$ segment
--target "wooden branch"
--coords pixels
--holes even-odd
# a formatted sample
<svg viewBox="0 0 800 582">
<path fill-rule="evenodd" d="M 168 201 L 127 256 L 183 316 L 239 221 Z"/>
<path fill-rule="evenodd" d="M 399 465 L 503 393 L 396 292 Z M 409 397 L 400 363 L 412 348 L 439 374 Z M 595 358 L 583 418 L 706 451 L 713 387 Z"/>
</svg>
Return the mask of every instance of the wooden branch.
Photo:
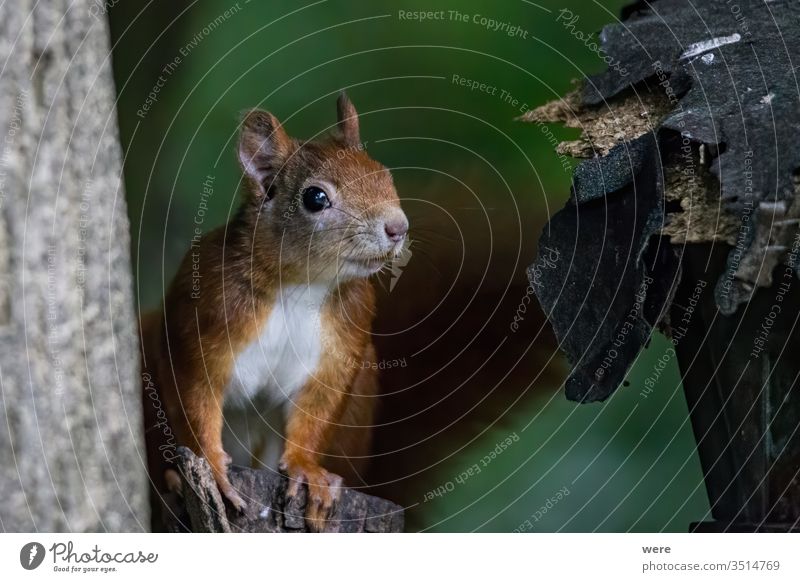
<svg viewBox="0 0 800 582">
<path fill-rule="evenodd" d="M 206 460 L 195 455 L 188 448 L 180 447 L 177 452 L 177 466 L 182 482 L 182 498 L 165 497 L 167 529 L 171 531 L 218 532 L 307 532 L 304 513 L 307 490 L 304 486 L 296 498 L 287 503 L 285 496 L 288 481 L 287 476 L 271 471 L 232 466 L 229 471 L 229 477 L 233 486 L 248 503 L 246 510 L 240 513 L 224 504 Z M 389 501 L 345 488 L 324 532 L 402 532 L 404 523 L 403 508 Z"/>
</svg>

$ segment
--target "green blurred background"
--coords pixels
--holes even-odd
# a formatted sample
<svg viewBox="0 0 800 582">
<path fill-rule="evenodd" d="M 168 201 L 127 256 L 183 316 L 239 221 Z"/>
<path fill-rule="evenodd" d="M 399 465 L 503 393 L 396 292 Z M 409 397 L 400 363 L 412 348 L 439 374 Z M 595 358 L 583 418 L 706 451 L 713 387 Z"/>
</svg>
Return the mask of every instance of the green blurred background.
<svg viewBox="0 0 800 582">
<path fill-rule="evenodd" d="M 155 308 L 188 245 L 206 177 L 213 176 L 214 192 L 203 215 L 204 230 L 223 224 L 236 206 L 239 174 L 234 155 L 238 112 L 255 106 L 273 111 L 293 135 L 306 138 L 327 130 L 335 119 L 335 94 L 345 88 L 361 114 L 362 137 L 370 154 L 391 169 L 412 224 L 412 259 L 396 280 L 383 279 L 376 333 L 381 357 L 406 358 L 407 366 L 387 371 L 369 490 L 407 506 L 407 528 L 411 531 L 686 531 L 689 522 L 704 519 L 708 504 L 675 362 L 671 360 L 648 396 L 641 391 L 668 343 L 657 337 L 641 355 L 625 386 L 604 404 L 578 406 L 565 400 L 561 386 L 566 368 L 540 315 L 529 308 L 519 332 L 508 328 L 526 291 L 525 266 L 533 260 L 540 229 L 568 198 L 570 179 L 544 130 L 513 118 L 571 90 L 573 81 L 602 70 L 603 63 L 556 20 L 562 7 L 580 16 L 574 28 L 591 34 L 618 16 L 623 1 L 398 2 L 280 1 L 119 2 L 110 9 L 114 61 L 140 309 Z M 520 27 L 514 36 L 474 23 L 475 14 Z M 400 12 L 445 10 L 444 19 L 425 22 L 403 19 Z M 454 81 L 454 75 L 486 84 L 488 91 L 470 90 Z M 576 139 L 576 131 L 551 126 L 558 139 Z M 453 9 L 468 17 L 466 22 L 450 16 Z"/>
</svg>

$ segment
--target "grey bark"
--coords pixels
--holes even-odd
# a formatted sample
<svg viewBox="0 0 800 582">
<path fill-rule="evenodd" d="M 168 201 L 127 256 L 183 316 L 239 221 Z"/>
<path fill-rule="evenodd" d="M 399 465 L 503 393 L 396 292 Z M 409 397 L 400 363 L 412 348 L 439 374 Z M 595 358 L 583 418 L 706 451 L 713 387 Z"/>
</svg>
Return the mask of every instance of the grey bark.
<svg viewBox="0 0 800 582">
<path fill-rule="evenodd" d="M 177 465 L 182 479 L 182 498 L 170 497 L 164 499 L 166 528 L 172 531 L 190 530 L 196 532 L 302 532 L 307 531 L 304 516 L 306 489 L 302 488 L 297 497 L 287 503 L 285 495 L 288 482 L 286 477 L 272 471 L 258 470 L 235 466 L 230 468 L 229 475 L 232 485 L 248 503 L 243 513 L 227 510 L 205 459 L 195 456 L 188 448 L 180 447 L 177 452 Z M 325 529 L 326 532 L 403 532 L 404 514 L 401 507 L 389 501 L 344 488 Z"/>
<path fill-rule="evenodd" d="M 101 8 L 88 0 L 17 0 L 0 6 L 0 301 L 0 531 L 134 531 L 147 529 L 149 515 L 142 431 L 137 339 L 133 307 L 128 225 L 121 175 L 121 152 L 118 137 L 107 23 Z"/>
</svg>

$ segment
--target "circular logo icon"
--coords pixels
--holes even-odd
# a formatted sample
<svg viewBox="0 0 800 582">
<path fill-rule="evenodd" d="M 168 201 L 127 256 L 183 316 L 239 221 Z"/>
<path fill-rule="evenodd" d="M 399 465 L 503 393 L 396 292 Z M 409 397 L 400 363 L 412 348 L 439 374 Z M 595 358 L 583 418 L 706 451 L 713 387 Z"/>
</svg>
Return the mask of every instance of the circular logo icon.
<svg viewBox="0 0 800 582">
<path fill-rule="evenodd" d="M 43 545 L 37 542 L 30 542 L 23 546 L 20 552 L 20 562 L 23 568 L 27 570 L 33 570 L 40 566 L 45 557 L 45 549 Z"/>
</svg>

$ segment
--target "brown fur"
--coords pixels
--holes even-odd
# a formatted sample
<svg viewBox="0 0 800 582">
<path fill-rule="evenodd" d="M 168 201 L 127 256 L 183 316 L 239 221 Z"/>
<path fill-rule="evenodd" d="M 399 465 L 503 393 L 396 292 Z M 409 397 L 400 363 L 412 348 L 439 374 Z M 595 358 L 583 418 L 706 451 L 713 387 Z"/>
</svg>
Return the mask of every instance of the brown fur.
<svg viewBox="0 0 800 582">
<path fill-rule="evenodd" d="M 291 480 L 289 495 L 296 494 L 303 482 L 309 487 L 308 522 L 319 529 L 336 497 L 341 474 L 349 484 L 358 485 L 367 456 L 377 385 L 376 371 L 360 363 L 376 361 L 370 335 L 375 303 L 373 287 L 366 277 L 340 275 L 344 257 L 367 260 L 387 260 L 392 257 L 375 243 L 375 231 L 390 220 L 404 220 L 389 172 L 358 147 L 358 118 L 352 105 L 343 95 L 339 102 L 339 122 L 333 136 L 325 141 L 302 143 L 288 137 L 272 114 L 253 110 L 244 119 L 239 151 L 245 179 L 244 199 L 237 215 L 230 223 L 202 237 L 198 245 L 186 255 L 165 298 L 162 311 L 142 317 L 143 367 L 157 386 L 178 444 L 185 445 L 208 460 L 221 491 L 234 506 L 241 507 L 246 503 L 231 486 L 227 476 L 228 457 L 222 446 L 224 389 L 230 381 L 236 356 L 260 335 L 281 284 L 306 284 L 310 279 L 335 277 L 321 313 L 323 346 L 320 364 L 295 398 L 287 419 L 285 451 L 280 464 Z M 320 216 L 309 216 L 298 197 L 306 184 L 317 179 L 335 185 L 338 197 L 322 223 Z M 157 487 L 164 487 L 163 464 L 154 445 L 150 445 L 151 472 Z M 163 436 L 148 420 L 147 433 L 153 443 Z"/>
</svg>

